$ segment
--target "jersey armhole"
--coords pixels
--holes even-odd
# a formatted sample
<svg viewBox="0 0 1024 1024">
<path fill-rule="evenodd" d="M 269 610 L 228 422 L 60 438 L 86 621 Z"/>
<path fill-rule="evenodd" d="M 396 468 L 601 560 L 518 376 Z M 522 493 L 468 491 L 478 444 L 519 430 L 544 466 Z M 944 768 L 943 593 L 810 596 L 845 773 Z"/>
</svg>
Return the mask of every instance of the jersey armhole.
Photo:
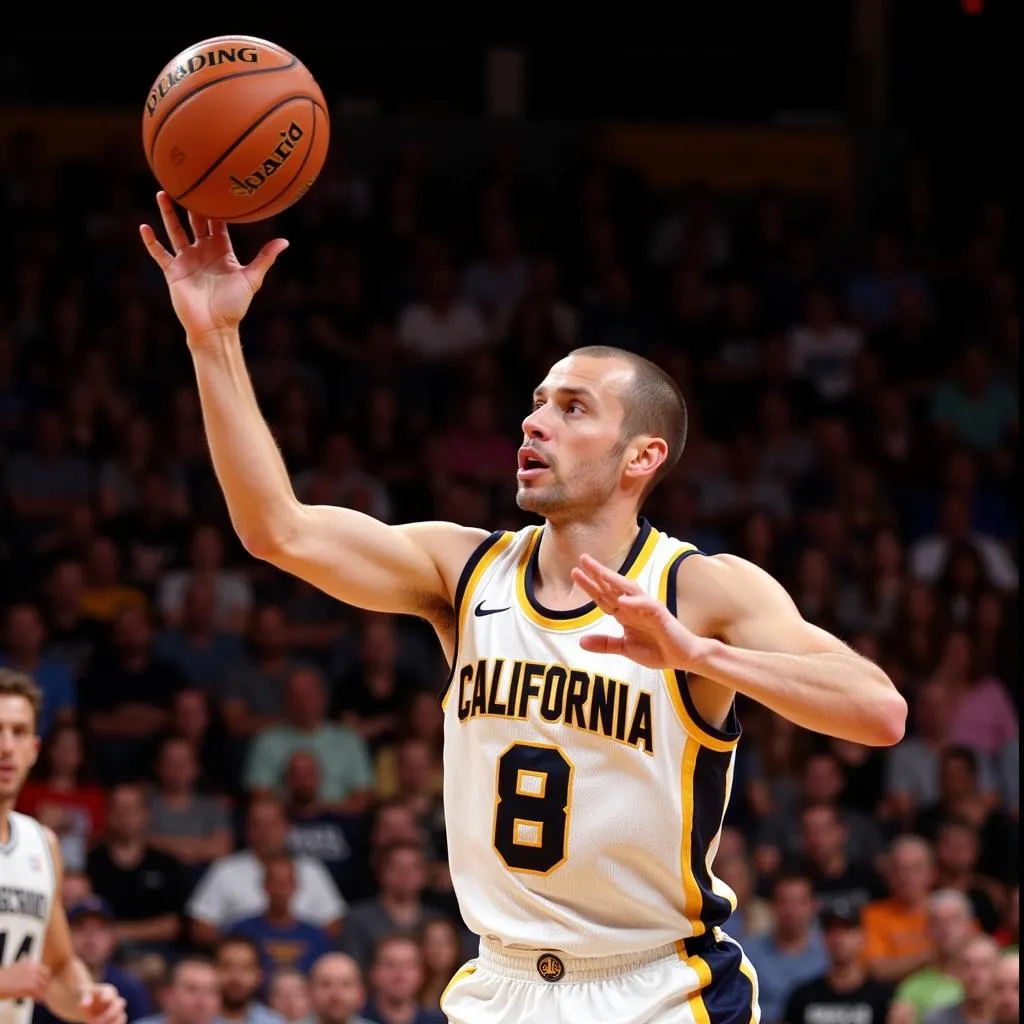
<svg viewBox="0 0 1024 1024">
<path fill-rule="evenodd" d="M 665 675 L 669 692 L 686 732 L 702 745 L 720 752 L 732 750 L 739 740 L 741 733 L 734 696 L 722 728 L 713 726 L 703 719 L 693 702 L 689 687 L 687 672 L 667 669 Z M 677 579 L 679 567 L 684 560 L 693 555 L 705 556 L 704 552 L 696 548 L 689 548 L 676 554 L 665 572 L 664 601 L 674 618 L 678 613 Z"/>
<path fill-rule="evenodd" d="M 449 675 L 439 695 L 443 707 L 456 673 L 460 638 L 464 631 L 462 622 L 464 609 L 471 600 L 472 594 L 486 568 L 508 544 L 514 535 L 504 531 L 495 531 L 482 541 L 469 557 L 459 577 L 453 602 L 453 608 L 455 619 L 455 634 Z"/>
</svg>

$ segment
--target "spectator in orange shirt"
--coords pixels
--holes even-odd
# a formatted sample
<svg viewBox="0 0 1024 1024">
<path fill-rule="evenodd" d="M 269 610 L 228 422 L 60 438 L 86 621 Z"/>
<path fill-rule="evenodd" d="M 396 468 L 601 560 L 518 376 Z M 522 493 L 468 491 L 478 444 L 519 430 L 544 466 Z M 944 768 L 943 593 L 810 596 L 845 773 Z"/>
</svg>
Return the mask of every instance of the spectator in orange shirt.
<svg viewBox="0 0 1024 1024">
<path fill-rule="evenodd" d="M 896 984 L 931 961 L 933 951 L 927 928 L 927 900 L 935 880 L 935 868 L 932 850 L 926 840 L 916 836 L 901 836 L 894 841 L 890 849 L 888 872 L 889 897 L 871 903 L 864 909 L 865 960 L 870 971 L 878 980 L 891 984 Z"/>
</svg>

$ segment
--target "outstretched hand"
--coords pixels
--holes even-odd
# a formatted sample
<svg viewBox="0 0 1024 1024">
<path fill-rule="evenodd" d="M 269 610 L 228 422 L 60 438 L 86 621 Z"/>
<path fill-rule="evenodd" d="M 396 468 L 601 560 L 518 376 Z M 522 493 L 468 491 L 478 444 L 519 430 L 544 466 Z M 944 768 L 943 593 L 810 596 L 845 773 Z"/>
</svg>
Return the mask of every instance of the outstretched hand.
<svg viewBox="0 0 1024 1024">
<path fill-rule="evenodd" d="M 175 312 L 185 329 L 191 344 L 218 330 L 237 327 L 274 261 L 289 246 L 285 239 L 275 239 L 265 244 L 251 264 L 243 266 L 234 254 L 226 222 L 202 217 L 190 212 L 188 216 L 192 238 L 182 225 L 169 195 L 161 190 L 156 197 L 171 252 L 158 239 L 149 224 L 140 225 L 140 234 L 148 252 L 163 272 L 169 288 Z"/>
<path fill-rule="evenodd" d="M 712 641 L 696 635 L 681 624 L 664 603 L 644 592 L 635 581 L 609 569 L 588 555 L 583 555 L 572 574 L 574 580 L 606 614 L 614 617 L 623 627 L 623 635 L 587 634 L 580 639 L 583 649 L 596 653 L 621 655 L 649 668 L 686 670 L 700 661 Z"/>
</svg>

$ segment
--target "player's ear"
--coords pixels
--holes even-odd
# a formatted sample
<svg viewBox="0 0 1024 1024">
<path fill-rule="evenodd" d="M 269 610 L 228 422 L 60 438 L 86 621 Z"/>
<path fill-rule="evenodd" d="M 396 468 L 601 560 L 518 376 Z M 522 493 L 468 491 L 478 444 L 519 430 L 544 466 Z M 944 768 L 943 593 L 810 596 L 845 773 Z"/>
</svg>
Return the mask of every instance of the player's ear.
<svg viewBox="0 0 1024 1024">
<path fill-rule="evenodd" d="M 636 438 L 632 446 L 632 456 L 626 467 L 626 475 L 632 477 L 644 476 L 649 477 L 656 472 L 664 463 L 668 456 L 668 445 L 662 438 Z"/>
</svg>

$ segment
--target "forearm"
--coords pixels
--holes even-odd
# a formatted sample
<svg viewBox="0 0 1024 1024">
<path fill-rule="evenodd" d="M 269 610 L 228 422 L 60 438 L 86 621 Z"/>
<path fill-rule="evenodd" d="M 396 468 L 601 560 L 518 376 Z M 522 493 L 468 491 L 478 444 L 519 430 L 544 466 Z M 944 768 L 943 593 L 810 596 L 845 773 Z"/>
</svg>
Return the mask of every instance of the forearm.
<svg viewBox="0 0 1024 1024">
<path fill-rule="evenodd" d="M 206 434 L 215 472 L 224 494 L 234 528 L 247 548 L 259 550 L 279 542 L 287 527 L 289 510 L 296 500 L 286 466 L 260 410 L 245 362 L 238 331 L 226 329 L 215 337 L 189 339 L 196 375 Z"/>
<path fill-rule="evenodd" d="M 871 746 L 892 745 L 902 739 L 907 705 L 886 674 L 871 662 L 853 653 L 832 653 L 791 654 L 747 650 L 711 640 L 698 664 L 687 666 L 688 670 L 738 692 L 766 706 L 799 726 L 821 733 Z"/>
<path fill-rule="evenodd" d="M 68 1022 L 83 1022 L 87 1019 L 81 1008 L 83 996 L 94 985 L 94 981 L 84 963 L 76 957 L 71 957 L 59 971 L 55 972 L 46 993 L 45 1004 L 54 1015 Z"/>
</svg>

